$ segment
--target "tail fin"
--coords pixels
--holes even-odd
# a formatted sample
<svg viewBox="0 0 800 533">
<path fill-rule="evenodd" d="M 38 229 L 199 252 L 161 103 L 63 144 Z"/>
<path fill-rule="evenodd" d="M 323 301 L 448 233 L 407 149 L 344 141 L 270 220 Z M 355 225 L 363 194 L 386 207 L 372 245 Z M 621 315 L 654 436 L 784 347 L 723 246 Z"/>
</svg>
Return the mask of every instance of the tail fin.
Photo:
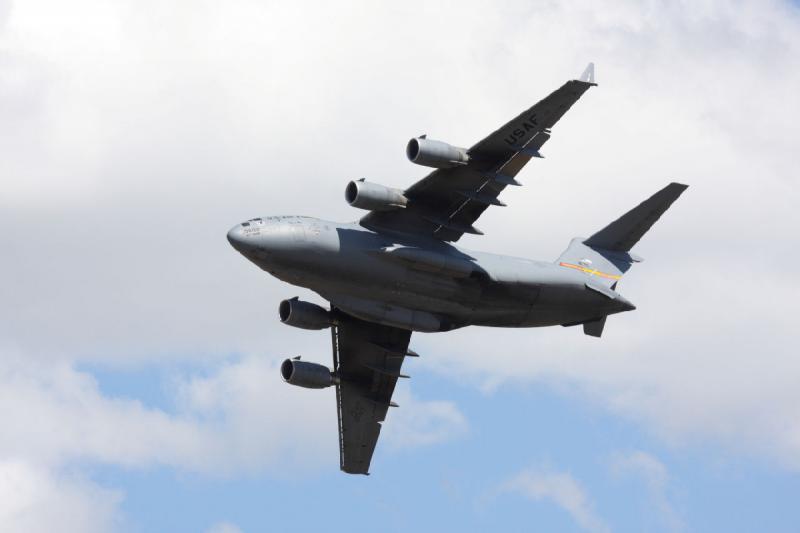
<svg viewBox="0 0 800 533">
<path fill-rule="evenodd" d="M 576 238 L 572 240 L 569 246 L 561 255 L 558 260 L 560 266 L 576 269 L 585 272 L 589 281 L 601 283 L 612 288 L 634 262 L 639 262 L 643 259 L 629 252 L 632 248 L 688 186 L 677 183 L 670 184 L 604 228 L 587 239 Z"/>
<path fill-rule="evenodd" d="M 575 238 L 558 259 L 558 264 L 563 267 L 579 270 L 586 274 L 585 286 L 610 298 L 627 302 L 630 310 L 635 308 L 615 291 L 617 283 L 634 262 L 639 262 L 643 260 L 630 252 L 632 248 L 688 186 L 677 183 L 672 183 L 667 186 L 604 228 L 587 239 Z M 606 317 L 602 316 L 582 322 L 584 333 L 589 336 L 600 337 L 605 325 Z M 577 325 L 577 322 L 563 325 Z"/>
</svg>

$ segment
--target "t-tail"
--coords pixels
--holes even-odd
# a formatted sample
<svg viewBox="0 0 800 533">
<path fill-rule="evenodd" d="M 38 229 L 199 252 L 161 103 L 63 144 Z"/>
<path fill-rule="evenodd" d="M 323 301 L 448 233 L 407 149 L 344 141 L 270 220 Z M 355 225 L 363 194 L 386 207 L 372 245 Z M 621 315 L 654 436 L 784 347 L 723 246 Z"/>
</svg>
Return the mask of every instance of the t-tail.
<svg viewBox="0 0 800 533">
<path fill-rule="evenodd" d="M 561 267 L 574 269 L 585 273 L 587 288 L 601 293 L 610 298 L 622 298 L 615 290 L 618 282 L 634 263 L 641 262 L 641 258 L 631 252 L 632 248 L 681 194 L 689 185 L 671 183 L 637 206 L 587 239 L 575 237 L 567 248 L 556 261 Z M 606 317 L 602 316 L 582 323 L 585 334 L 598 337 L 602 334 Z"/>
</svg>

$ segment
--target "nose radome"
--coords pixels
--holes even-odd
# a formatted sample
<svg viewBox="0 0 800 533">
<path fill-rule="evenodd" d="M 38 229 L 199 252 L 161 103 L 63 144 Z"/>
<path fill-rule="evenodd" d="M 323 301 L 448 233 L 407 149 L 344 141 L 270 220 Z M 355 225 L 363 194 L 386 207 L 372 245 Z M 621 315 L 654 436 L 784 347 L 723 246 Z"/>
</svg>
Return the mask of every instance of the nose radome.
<svg viewBox="0 0 800 533">
<path fill-rule="evenodd" d="M 227 234 L 227 239 L 234 249 L 238 250 L 242 250 L 244 243 L 244 238 L 241 224 L 239 224 L 230 229 Z"/>
</svg>

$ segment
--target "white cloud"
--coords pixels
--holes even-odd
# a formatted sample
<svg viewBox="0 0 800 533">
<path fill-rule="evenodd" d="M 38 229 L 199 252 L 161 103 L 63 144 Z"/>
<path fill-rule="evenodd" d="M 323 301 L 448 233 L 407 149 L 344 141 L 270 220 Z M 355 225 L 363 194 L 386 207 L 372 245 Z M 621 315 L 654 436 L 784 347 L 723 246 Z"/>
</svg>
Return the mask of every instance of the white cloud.
<svg viewBox="0 0 800 533">
<path fill-rule="evenodd" d="M 528 186 L 503 193 L 511 208 L 489 210 L 478 223 L 488 236 L 463 240 L 467 247 L 534 257 L 555 257 L 572 236 L 590 232 L 674 178 L 692 187 L 636 249 L 647 261 L 627 275 L 620 288 L 640 309 L 609 320 L 603 340 L 590 339 L 573 329 L 525 331 L 469 330 L 413 338 L 428 356 L 418 366 L 485 384 L 544 382 L 575 390 L 674 443 L 715 442 L 722 450 L 746 451 L 800 469 L 800 362 L 794 352 L 796 229 L 800 224 L 795 148 L 800 110 L 800 24 L 796 7 L 778 2 L 627 3 L 612 6 L 578 2 L 447 7 L 425 3 L 265 4 L 253 2 L 58 2 L 34 0 L 0 4 L 0 149 L 4 155 L 0 178 L 0 249 L 0 302 L 0 421 L 19 437 L 0 442 L 0 454 L 56 469 L 74 457 L 135 467 L 154 463 L 224 473 L 251 467 L 273 470 L 278 463 L 326 464 L 334 443 L 329 393 L 278 387 L 275 365 L 286 354 L 328 360 L 328 336 L 295 331 L 279 326 L 274 308 L 282 297 L 309 294 L 269 279 L 230 249 L 223 235 L 233 223 L 256 214 L 301 213 L 342 221 L 358 217 L 340 198 L 345 181 L 360 176 L 402 187 L 426 173 L 405 163 L 402 149 L 408 137 L 421 133 L 468 145 L 595 60 L 599 82 L 556 127 L 542 159 L 520 176 Z M 170 359 L 194 359 L 220 371 L 177 380 L 181 411 L 168 413 L 102 394 L 91 376 L 74 370 L 75 361 L 91 360 L 120 367 Z M 412 398 L 389 416 L 386 429 L 413 422 L 406 445 L 433 442 L 464 431 L 463 417 L 447 402 L 424 403 L 420 410 L 433 418 L 407 418 L 420 403 Z M 219 363 L 231 354 L 247 354 L 237 363 Z M 326 436 L 308 438 L 311 424 Z"/>
<path fill-rule="evenodd" d="M 793 243 L 800 218 L 795 207 L 800 199 L 791 140 L 799 137 L 798 102 L 793 96 L 800 84 L 800 26 L 797 9 L 780 3 L 725 5 L 709 2 L 696 9 L 684 5 L 630 4 L 609 9 L 571 3 L 538 13 L 529 22 L 567 56 L 588 57 L 597 60 L 599 87 L 589 92 L 554 129 L 554 137 L 544 149 L 549 158 L 524 171 L 521 179 L 535 186 L 507 193 L 512 206 L 500 213 L 489 210 L 480 224 L 488 236 L 471 239 L 470 246 L 543 258 L 554 258 L 573 235 L 587 235 L 674 178 L 692 186 L 635 249 L 647 259 L 624 278 L 620 290 L 639 307 L 635 312 L 609 318 L 603 340 L 585 338 L 578 329 L 510 331 L 468 330 L 422 338 L 429 368 L 471 379 L 488 391 L 509 381 L 545 383 L 573 394 L 576 389 L 615 412 L 637 421 L 674 444 L 713 443 L 724 451 L 755 454 L 794 469 L 800 468 L 800 390 L 796 387 L 800 366 L 794 347 L 793 301 L 800 287 L 789 266 L 800 258 Z M 570 33 L 566 44 L 546 22 L 563 18 L 581 22 L 579 35 Z M 511 62 L 523 53 L 524 32 L 510 34 Z"/>
<path fill-rule="evenodd" d="M 436 400 L 429 401 L 421 400 L 413 396 L 406 385 L 400 382 L 395 392 L 394 397 L 400 408 L 390 410 L 382 431 L 382 443 L 391 448 L 413 448 L 440 443 L 460 437 L 468 431 L 468 423 L 465 417 L 453 402 Z"/>
<path fill-rule="evenodd" d="M 190 420 L 209 431 L 215 446 L 205 449 L 197 458 L 198 464 L 187 465 L 194 468 L 233 472 L 268 470 L 286 474 L 294 469 L 306 470 L 317 468 L 324 464 L 337 465 L 338 452 L 336 436 L 335 401 L 333 390 L 308 390 L 289 386 L 281 381 L 277 362 L 257 357 L 250 357 L 236 363 L 227 364 L 210 376 L 194 376 L 175 382 L 180 413 L 178 418 Z"/>
<path fill-rule="evenodd" d="M 651 503 L 664 526 L 670 531 L 676 532 L 683 531 L 685 527 L 683 520 L 670 499 L 669 494 L 670 489 L 669 485 L 670 477 L 666 466 L 656 456 L 638 450 L 625 454 L 620 453 L 613 457 L 611 463 L 612 471 L 618 475 L 624 475 L 637 477 L 645 484 Z"/>
<path fill-rule="evenodd" d="M 101 488 L 94 484 L 73 475 L 55 472 L 25 460 L 5 458 L 0 461 L 0 525 L 5 533 L 48 533 L 54 531 L 69 533 L 97 533 L 115 530 L 120 525 L 117 515 L 121 496 L 118 492 Z"/>
<path fill-rule="evenodd" d="M 333 390 L 312 391 L 290 386 L 281 381 L 277 362 L 263 357 L 246 357 L 239 361 L 227 363 L 205 375 L 177 376 L 170 385 L 178 409 L 174 413 L 144 406 L 139 400 L 105 396 L 92 376 L 63 362 L 46 365 L 7 353 L 0 353 L 0 415 L 5 433 L 15 437 L 0 440 L 0 491 L 17 493 L 0 508 L 0 530 L 44 530 L 70 508 L 75 514 L 75 531 L 103 531 L 114 525 L 118 496 L 85 480 L 75 480 L 58 473 L 76 461 L 134 468 L 161 466 L 213 476 L 266 474 L 277 477 L 294 477 L 324 468 L 331 471 L 338 469 L 338 447 Z M 458 436 L 467 427 L 464 417 L 452 403 L 416 399 L 406 388 L 398 395 L 403 407 L 390 413 L 381 445 L 396 449 L 434 444 Z M 60 490 L 64 493 L 62 505 L 47 505 Z M 98 504 L 97 513 L 86 513 L 96 499 Z M 47 513 L 37 513 L 38 506 L 48 506 Z M 4 463 L 4 458 L 20 458 Z"/>
<path fill-rule="evenodd" d="M 178 403 L 177 414 L 146 407 L 137 400 L 104 396 L 93 377 L 64 363 L 46 366 L 5 353 L 0 358 L 0 414 L 5 432 L 15 438 L 0 440 L 0 457 L 22 457 L 19 461 L 0 461 L 0 493 L 16 494 L 0 507 L 0 529 L 11 531 L 44 531 L 72 512 L 74 531 L 105 531 L 115 526 L 118 496 L 87 481 L 61 476 L 59 472 L 74 460 L 136 468 L 160 465 L 210 475 L 270 474 L 276 476 L 292 476 L 320 468 L 337 469 L 336 431 L 332 391 L 306 391 L 281 383 L 276 362 L 254 357 L 225 365 L 209 375 L 178 377 L 172 383 Z M 403 403 L 402 417 L 393 410 L 388 422 L 392 430 L 383 436 L 383 445 L 394 449 L 440 442 L 461 433 L 465 425 L 464 417 L 450 402 L 426 402 L 416 399 L 405 389 L 397 396 Z M 60 505 L 50 504 L 58 496 Z"/>
<path fill-rule="evenodd" d="M 94 379 L 88 374 L 76 371 L 64 362 L 48 366 L 26 361 L 8 352 L 3 352 L 0 364 L 0 416 L 7 431 L 16 438 L 0 441 L 0 455 L 27 457 L 41 464 L 57 465 L 68 459 L 87 459 L 129 466 L 153 463 L 183 463 L 199 457 L 209 441 L 207 431 L 188 420 L 176 419 L 161 411 L 145 408 L 139 401 L 106 397 L 100 392 Z"/>
<path fill-rule="evenodd" d="M 212 428 L 212 436 L 221 441 L 214 451 L 224 452 L 225 457 L 200 456 L 199 462 L 212 470 L 220 468 L 238 470 L 255 468 L 285 471 L 291 468 L 318 468 L 322 463 L 335 467 L 337 454 L 335 400 L 332 389 L 317 391 L 289 386 L 280 380 L 277 364 L 258 358 L 249 358 L 238 363 L 225 366 L 216 374 L 209 377 L 194 377 L 177 385 L 183 417 Z M 394 396 L 400 408 L 390 409 L 382 431 L 381 446 L 399 449 L 435 444 L 458 437 L 467 430 L 466 418 L 452 402 L 419 400 L 402 383 Z"/>
<path fill-rule="evenodd" d="M 611 530 L 596 513 L 590 500 L 582 486 L 569 473 L 548 471 L 526 470 L 502 484 L 499 492 L 509 492 L 518 493 L 534 501 L 546 500 L 558 506 L 568 513 L 571 517 L 582 529 L 592 532 L 607 532 Z"/>
<path fill-rule="evenodd" d="M 180 409 L 174 413 L 144 406 L 136 399 L 116 398 L 103 395 L 93 377 L 64 363 L 48 366 L 19 360 L 6 353 L 0 360 L 0 414 L 6 431 L 16 437 L 0 441 L 0 456 L 21 456 L 39 464 L 57 466 L 76 459 L 130 467 L 165 465 L 190 471 L 221 475 L 246 471 L 288 472 L 295 468 L 319 467 L 323 464 L 336 465 L 337 449 L 333 391 L 307 391 L 281 383 L 276 362 L 254 357 L 225 365 L 209 375 L 180 377 L 171 383 Z"/>
</svg>

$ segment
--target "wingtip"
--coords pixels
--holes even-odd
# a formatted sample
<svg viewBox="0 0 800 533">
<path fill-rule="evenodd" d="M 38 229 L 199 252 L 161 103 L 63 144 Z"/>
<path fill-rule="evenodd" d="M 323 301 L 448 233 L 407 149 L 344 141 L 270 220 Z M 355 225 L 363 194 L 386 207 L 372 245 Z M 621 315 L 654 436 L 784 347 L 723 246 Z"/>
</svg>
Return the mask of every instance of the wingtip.
<svg viewBox="0 0 800 533">
<path fill-rule="evenodd" d="M 581 75 L 578 80 L 587 83 L 594 85 L 597 85 L 595 81 L 595 66 L 593 62 L 589 62 Z"/>
<path fill-rule="evenodd" d="M 680 196 L 685 190 L 689 188 L 689 185 L 677 182 L 670 182 L 665 188 L 665 190 L 671 190 L 676 196 Z"/>
</svg>

